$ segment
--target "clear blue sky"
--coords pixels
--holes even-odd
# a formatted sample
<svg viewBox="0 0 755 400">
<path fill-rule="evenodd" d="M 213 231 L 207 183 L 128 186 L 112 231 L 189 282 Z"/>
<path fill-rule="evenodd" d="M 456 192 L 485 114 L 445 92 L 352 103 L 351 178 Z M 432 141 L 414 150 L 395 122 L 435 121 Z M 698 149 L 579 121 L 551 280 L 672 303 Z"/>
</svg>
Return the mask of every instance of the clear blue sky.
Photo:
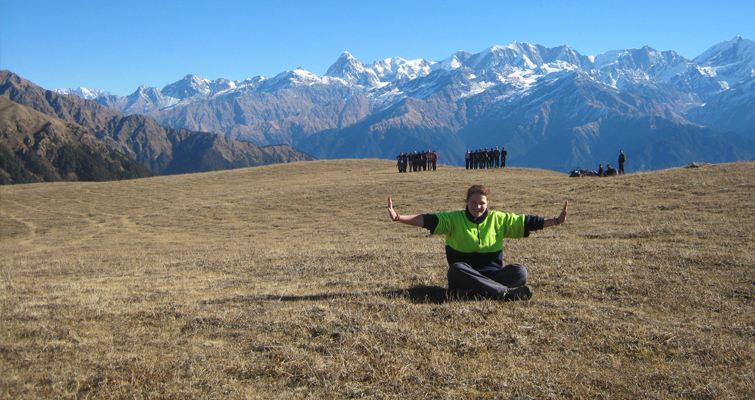
<svg viewBox="0 0 755 400">
<path fill-rule="evenodd" d="M 648 45 L 658 50 L 674 50 L 691 60 L 713 45 L 740 36 L 755 41 L 755 0 L 706 0 L 562 1 L 526 0 L 463 1 L 387 0 L 377 1 L 347 0 L 285 1 L 185 0 L 1 0 L 0 5 L 0 69 L 8 69 L 47 89 L 84 87 L 103 89 L 122 96 L 134 92 L 140 84 L 161 88 L 191 73 L 212 79 L 240 80 L 260 75 L 270 77 L 300 66 L 320 76 L 346 50 L 364 63 L 394 57 L 441 61 L 460 49 L 475 53 L 490 47 L 520 41 L 552 47 L 567 44 L 583 55 L 595 55 L 611 50 L 637 48 Z"/>
</svg>

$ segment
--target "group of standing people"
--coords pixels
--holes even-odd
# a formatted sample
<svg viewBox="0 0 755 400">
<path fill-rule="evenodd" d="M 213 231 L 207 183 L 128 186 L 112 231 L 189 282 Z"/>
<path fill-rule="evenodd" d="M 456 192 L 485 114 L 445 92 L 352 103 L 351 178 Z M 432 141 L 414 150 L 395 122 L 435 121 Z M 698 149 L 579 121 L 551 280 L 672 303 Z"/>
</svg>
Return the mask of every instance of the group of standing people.
<svg viewBox="0 0 755 400">
<path fill-rule="evenodd" d="M 471 151 L 468 149 L 465 155 L 465 161 L 466 169 L 504 168 L 506 165 L 507 151 L 504 146 L 501 151 L 497 146 L 493 149 L 488 150 L 488 148 Z"/>
<path fill-rule="evenodd" d="M 407 153 L 401 152 L 397 157 L 397 166 L 399 172 L 416 172 L 421 171 L 436 170 L 437 166 L 438 157 L 437 153 L 429 149 L 426 151 L 415 151 L 412 153 Z"/>
</svg>

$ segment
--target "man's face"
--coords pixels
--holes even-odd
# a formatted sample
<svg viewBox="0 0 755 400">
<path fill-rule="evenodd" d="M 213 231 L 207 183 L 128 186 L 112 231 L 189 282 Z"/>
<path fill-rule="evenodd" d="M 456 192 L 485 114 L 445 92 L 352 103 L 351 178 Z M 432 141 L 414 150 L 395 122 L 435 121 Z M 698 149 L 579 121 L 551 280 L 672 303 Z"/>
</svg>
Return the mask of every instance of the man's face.
<svg viewBox="0 0 755 400">
<path fill-rule="evenodd" d="M 476 193 L 471 196 L 467 202 L 467 207 L 470 213 L 475 217 L 479 217 L 483 215 L 487 209 L 488 203 L 487 197 L 478 193 Z"/>
</svg>

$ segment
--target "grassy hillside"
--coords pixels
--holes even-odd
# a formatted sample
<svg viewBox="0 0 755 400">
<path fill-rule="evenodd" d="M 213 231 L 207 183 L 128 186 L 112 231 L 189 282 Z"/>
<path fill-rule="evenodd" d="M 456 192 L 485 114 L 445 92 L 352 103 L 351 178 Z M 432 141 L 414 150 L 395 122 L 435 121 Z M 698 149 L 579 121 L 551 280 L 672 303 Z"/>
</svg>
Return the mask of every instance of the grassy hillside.
<svg viewBox="0 0 755 400">
<path fill-rule="evenodd" d="M 0 187 L 0 398 L 525 398 L 750 398 L 755 396 L 755 278 L 754 237 L 755 163 L 740 163 L 675 169 L 610 178 L 571 178 L 559 173 L 531 169 L 469 170 L 441 166 L 436 172 L 397 174 L 391 161 L 341 160 L 297 163 L 218 172 L 101 183 L 51 183 Z M 400 214 L 462 209 L 465 189 L 476 182 L 492 187 L 492 209 L 553 216 L 570 200 L 567 224 L 534 233 L 530 238 L 505 242 L 504 261 L 527 264 L 536 295 L 527 302 L 446 301 L 444 241 L 422 229 L 391 223 L 386 212 L 388 194 Z"/>
</svg>

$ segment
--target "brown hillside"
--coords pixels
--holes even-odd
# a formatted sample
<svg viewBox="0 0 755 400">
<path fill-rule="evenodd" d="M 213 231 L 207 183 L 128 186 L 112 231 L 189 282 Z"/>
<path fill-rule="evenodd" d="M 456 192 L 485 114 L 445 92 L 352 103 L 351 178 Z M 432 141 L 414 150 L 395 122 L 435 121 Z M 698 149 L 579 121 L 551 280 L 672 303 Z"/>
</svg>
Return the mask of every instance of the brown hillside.
<svg viewBox="0 0 755 400">
<path fill-rule="evenodd" d="M 82 126 L 49 116 L 0 96 L 0 184 L 25 183 L 48 181 L 96 181 L 137 178 L 154 175 L 143 166 L 113 151 Z"/>
<path fill-rule="evenodd" d="M 90 130 L 95 136 L 114 149 L 138 161 L 156 173 L 171 174 L 198 172 L 264 165 L 280 162 L 311 160 L 316 158 L 291 148 L 287 153 L 292 157 L 284 159 L 279 152 L 275 154 L 270 153 L 265 149 L 251 143 L 229 139 L 205 132 L 195 132 L 182 129 L 165 128 L 152 118 L 142 115 L 128 115 L 74 95 L 61 95 L 44 89 L 7 70 L 1 70 L 0 75 L 0 95 L 20 104 L 27 106 L 47 115 L 80 125 Z"/>
<path fill-rule="evenodd" d="M 442 166 L 435 172 L 398 174 L 392 162 L 373 160 L 341 160 L 285 164 L 218 172 L 101 183 L 58 183 L 0 187 L 0 295 L 2 330 L 0 344 L 0 398 L 461 398 L 472 399 L 509 398 L 755 398 L 755 259 L 753 203 L 755 164 L 750 162 L 675 169 L 610 178 L 574 178 L 548 171 L 515 168 L 473 171 Z M 504 260 L 527 264 L 536 295 L 527 302 L 447 301 L 444 295 L 446 267 L 443 238 L 388 220 L 386 208 L 388 194 L 402 215 L 462 208 L 465 189 L 477 182 L 491 186 L 493 209 L 554 216 L 567 198 L 570 203 L 567 223 L 504 244 Z"/>
<path fill-rule="evenodd" d="M 30 108 L 21 105 L 0 96 L 0 142 L 14 149 L 25 146 L 25 142 L 34 141 L 36 135 L 48 140 L 39 145 L 41 152 L 47 152 L 53 144 L 79 142 L 85 137 L 91 140 L 98 140 L 80 125 L 66 123 L 65 121 L 45 115 Z"/>
</svg>

